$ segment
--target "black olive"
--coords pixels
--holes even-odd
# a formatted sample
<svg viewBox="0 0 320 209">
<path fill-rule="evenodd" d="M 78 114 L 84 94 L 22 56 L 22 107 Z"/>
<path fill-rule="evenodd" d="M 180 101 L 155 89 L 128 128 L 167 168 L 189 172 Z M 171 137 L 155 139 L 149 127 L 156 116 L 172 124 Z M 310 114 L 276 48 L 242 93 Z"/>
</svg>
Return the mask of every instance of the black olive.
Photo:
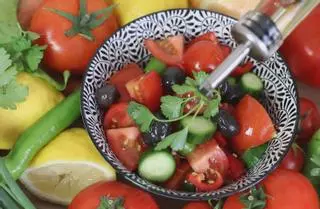
<svg viewBox="0 0 320 209">
<path fill-rule="evenodd" d="M 225 102 L 233 104 L 237 104 L 242 98 L 245 94 L 245 93 L 242 88 L 241 88 L 239 84 L 233 85 L 228 84 L 228 89 L 227 89 L 224 95 L 222 95 L 222 101 Z M 227 81 L 226 83 L 228 83 Z"/>
<path fill-rule="evenodd" d="M 222 135 L 226 137 L 227 138 L 231 138 L 239 133 L 240 129 L 239 125 L 235 118 L 227 111 L 222 109 L 220 109 L 218 114 L 217 125 L 218 123 L 218 128 Z"/>
<path fill-rule="evenodd" d="M 228 91 L 230 91 L 231 86 L 229 82 L 225 80 L 226 81 L 224 81 L 218 86 L 219 92 L 220 90 L 221 97 L 225 97 L 227 95 Z"/>
<path fill-rule="evenodd" d="M 170 124 L 168 123 L 160 122 L 153 120 L 151 125 L 148 131 L 142 134 L 144 143 L 151 146 L 157 145 L 156 144 L 167 136 L 171 134 L 172 130 L 172 128 Z M 158 117 L 160 116 L 156 114 L 157 117 L 161 119 L 164 117 Z"/>
<path fill-rule="evenodd" d="M 107 108 L 112 104 L 116 102 L 119 99 L 120 95 L 118 91 L 115 86 L 110 84 L 106 84 L 97 90 L 96 95 L 97 101 L 100 106 L 100 107 Z"/>
<path fill-rule="evenodd" d="M 166 69 L 162 76 L 162 82 L 164 89 L 167 94 L 171 94 L 173 93 L 172 86 L 176 84 L 182 84 L 185 82 L 186 76 L 184 72 L 180 69 L 175 67 L 170 67 Z"/>
</svg>

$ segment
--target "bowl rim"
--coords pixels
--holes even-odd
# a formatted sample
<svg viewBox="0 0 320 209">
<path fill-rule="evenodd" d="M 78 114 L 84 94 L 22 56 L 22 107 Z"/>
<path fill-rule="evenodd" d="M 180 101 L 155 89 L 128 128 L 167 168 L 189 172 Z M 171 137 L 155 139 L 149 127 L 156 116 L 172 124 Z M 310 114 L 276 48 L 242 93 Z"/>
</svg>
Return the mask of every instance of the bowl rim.
<svg viewBox="0 0 320 209">
<path fill-rule="evenodd" d="M 275 170 L 276 170 L 288 152 L 293 143 L 298 131 L 299 123 L 300 122 L 296 122 L 290 141 L 283 155 L 279 159 L 265 174 L 255 181 L 247 186 L 241 188 L 236 191 L 227 192 L 218 196 L 218 198 L 214 197 L 203 197 L 199 196 L 202 192 L 182 192 L 190 196 L 179 195 L 181 191 L 168 189 L 160 185 L 156 185 L 167 191 L 173 191 L 178 194 L 168 194 L 157 191 L 139 183 L 137 181 L 121 171 L 115 168 L 114 168 L 113 164 L 93 139 L 94 135 L 92 131 L 88 126 L 88 124 L 85 118 L 84 103 L 84 98 L 83 94 L 85 86 L 85 82 L 92 62 L 95 59 L 96 55 L 109 39 L 124 28 L 133 23 L 150 16 L 160 13 L 166 13 L 166 12 L 182 10 L 189 11 L 198 11 L 209 12 L 213 14 L 217 14 L 223 17 L 227 17 L 236 22 L 238 22 L 238 20 L 231 16 L 219 12 L 196 8 L 176 8 L 174 9 L 170 9 L 149 13 L 131 21 L 124 25 L 120 27 L 107 38 L 103 42 L 96 50 L 93 56 L 88 64 L 84 74 L 83 75 L 80 91 L 80 106 L 81 116 L 83 124 L 89 135 L 92 142 L 103 158 L 113 167 L 117 174 L 121 176 L 121 178 L 129 182 L 137 187 L 155 195 L 171 199 L 179 200 L 184 201 L 194 201 L 216 199 L 225 198 L 240 192 L 243 192 L 255 186 L 261 182 Z M 278 49 L 276 53 L 281 59 L 281 60 L 288 70 L 290 77 L 292 81 L 293 88 L 296 95 L 292 95 L 295 101 L 297 107 L 297 111 L 295 115 L 298 121 L 299 119 L 300 106 L 298 100 L 300 98 L 296 80 L 295 81 L 294 76 L 287 63 Z M 130 172 L 135 175 L 139 175 L 135 172 Z M 148 185 L 149 184 L 155 185 L 153 183 L 148 181 Z M 203 192 L 205 193 L 211 193 L 213 192 Z"/>
</svg>

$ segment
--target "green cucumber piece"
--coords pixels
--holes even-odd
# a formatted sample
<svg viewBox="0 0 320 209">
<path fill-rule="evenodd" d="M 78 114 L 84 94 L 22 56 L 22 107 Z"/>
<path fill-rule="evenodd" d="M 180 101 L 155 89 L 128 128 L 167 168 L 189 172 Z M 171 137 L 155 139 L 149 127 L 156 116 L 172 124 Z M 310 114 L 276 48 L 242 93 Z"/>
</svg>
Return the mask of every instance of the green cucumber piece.
<svg viewBox="0 0 320 209">
<path fill-rule="evenodd" d="M 165 70 L 167 66 L 166 65 L 166 64 L 154 57 L 151 57 L 146 67 L 145 68 L 145 72 L 147 73 L 153 71 L 155 71 L 161 75 Z"/>
<path fill-rule="evenodd" d="M 196 145 L 194 144 L 192 144 L 188 142 L 186 142 L 182 150 L 179 151 L 179 154 L 183 156 L 186 156 L 192 152 L 193 152 L 193 151 L 196 147 Z"/>
<path fill-rule="evenodd" d="M 201 116 L 194 117 L 192 116 L 188 116 L 181 120 L 181 124 L 183 128 L 188 127 L 188 139 L 187 141 L 191 144 L 195 145 L 204 143 L 205 141 L 210 139 L 215 132 L 217 128 L 216 124 L 205 118 Z"/>
<path fill-rule="evenodd" d="M 167 181 L 174 173 L 175 171 L 176 165 L 174 157 L 167 151 L 155 151 L 151 150 L 143 154 L 143 155 L 140 160 L 138 168 L 138 172 L 140 176 L 152 182 L 156 182 L 159 183 Z"/>
<path fill-rule="evenodd" d="M 257 147 L 246 150 L 241 157 L 247 167 L 247 168 L 251 168 L 256 165 L 258 161 L 259 161 L 266 150 L 268 146 L 268 144 L 264 144 Z"/>
<path fill-rule="evenodd" d="M 261 79 L 255 74 L 251 72 L 250 72 L 243 74 L 241 78 L 240 79 L 240 85 L 245 92 L 253 96 L 257 96 L 261 94 L 263 90 L 263 84 Z"/>
</svg>

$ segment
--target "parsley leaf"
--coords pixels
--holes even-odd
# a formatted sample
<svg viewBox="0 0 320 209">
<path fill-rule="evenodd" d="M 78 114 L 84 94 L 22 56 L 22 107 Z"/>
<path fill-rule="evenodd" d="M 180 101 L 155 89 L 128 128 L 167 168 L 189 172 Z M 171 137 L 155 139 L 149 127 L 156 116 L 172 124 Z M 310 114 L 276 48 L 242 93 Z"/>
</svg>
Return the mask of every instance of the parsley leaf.
<svg viewBox="0 0 320 209">
<path fill-rule="evenodd" d="M 13 41 L 14 38 L 18 38 L 20 35 L 20 30 L 17 26 L 16 24 L 9 24 L 5 22 L 0 22 L 0 44 L 7 44 Z"/>
<path fill-rule="evenodd" d="M 7 69 L 7 70 L 0 74 L 0 87 L 3 86 L 8 85 L 13 79 L 14 81 L 16 77 L 15 76 L 17 75 L 17 71 L 16 71 L 15 67 L 11 67 Z"/>
<path fill-rule="evenodd" d="M 264 209 L 266 206 L 266 195 L 263 188 L 262 187 L 256 188 L 254 187 L 247 193 L 240 196 L 240 201 L 245 205 L 245 209 Z"/>
<path fill-rule="evenodd" d="M 155 118 L 148 108 L 136 102 L 130 102 L 128 108 L 128 113 L 132 119 L 136 122 L 137 125 L 139 125 L 140 129 L 142 132 L 146 132 L 148 131 L 153 120 Z"/>
<path fill-rule="evenodd" d="M 184 99 L 182 98 L 177 97 L 173 96 L 163 96 L 165 97 L 161 97 L 161 110 L 164 116 L 165 116 L 169 119 L 174 119 L 180 117 L 182 113 L 182 104 L 184 103 Z"/>
<path fill-rule="evenodd" d="M 18 103 L 24 101 L 26 96 L 28 95 L 28 88 L 25 86 L 21 85 L 16 82 L 16 80 L 12 80 L 8 85 L 4 86 L 0 86 L 0 107 L 2 107 L 6 109 L 16 109 L 16 103 Z"/>
<path fill-rule="evenodd" d="M 5 70 L 11 66 L 12 62 L 10 58 L 10 56 L 6 51 L 4 48 L 0 48 L 0 74 L 4 72 Z"/>
<path fill-rule="evenodd" d="M 217 113 L 218 115 L 219 110 L 219 106 L 221 101 L 221 97 L 218 91 L 214 92 L 216 93 L 216 98 L 211 99 L 208 104 L 208 105 L 203 114 L 203 115 L 205 118 L 210 119 L 212 117 L 216 116 Z"/>
<path fill-rule="evenodd" d="M 46 47 L 35 45 L 34 46 L 27 50 L 26 55 L 25 53 L 25 58 L 24 58 L 27 64 L 29 69 L 33 72 L 37 70 L 40 63 L 43 57 L 43 53 Z"/>
<path fill-rule="evenodd" d="M 206 79 L 207 79 L 209 75 L 205 72 L 204 71 L 200 71 L 198 72 L 194 72 L 193 75 L 194 76 L 196 85 L 199 86 L 203 84 Z"/>
<path fill-rule="evenodd" d="M 11 43 L 12 47 L 12 49 L 13 49 L 15 53 L 22 52 L 28 49 L 32 46 L 31 40 L 30 40 L 23 36 L 20 37 L 15 39 L 14 42 Z"/>
<path fill-rule="evenodd" d="M 176 84 L 172 86 L 172 89 L 176 94 L 181 95 L 191 92 L 195 92 L 197 90 L 196 88 L 186 84 L 180 85 Z"/>
<path fill-rule="evenodd" d="M 183 129 L 168 136 L 166 138 L 159 142 L 155 148 L 156 151 L 162 150 L 167 148 L 170 146 L 172 150 L 177 151 L 182 150 L 186 142 L 188 133 L 188 129 L 187 127 Z"/>
</svg>

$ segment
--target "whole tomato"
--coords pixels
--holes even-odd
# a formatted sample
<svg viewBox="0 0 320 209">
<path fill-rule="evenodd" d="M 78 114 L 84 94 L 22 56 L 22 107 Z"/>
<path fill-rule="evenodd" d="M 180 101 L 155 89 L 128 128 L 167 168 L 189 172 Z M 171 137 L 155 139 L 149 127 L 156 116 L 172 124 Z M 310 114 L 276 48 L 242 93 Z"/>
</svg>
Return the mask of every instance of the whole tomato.
<svg viewBox="0 0 320 209">
<path fill-rule="evenodd" d="M 280 165 L 280 168 L 296 171 L 298 172 L 302 170 L 304 163 L 304 153 L 302 149 L 297 145 L 293 145 L 283 160 Z"/>
<path fill-rule="evenodd" d="M 320 87 L 320 35 L 320 27 L 314 27 L 319 24 L 320 14 L 320 6 L 317 6 L 307 18 L 301 22 L 301 23 L 286 39 L 280 50 L 288 64 L 290 68 L 293 72 L 297 79 L 305 83 L 315 87 Z"/>
<path fill-rule="evenodd" d="M 302 144 L 306 143 L 310 140 L 313 135 L 320 127 L 320 114 L 316 105 L 312 100 L 305 98 L 301 98 L 299 99 L 300 111 L 300 129 L 298 135 L 298 142 Z"/>
<path fill-rule="evenodd" d="M 105 197 L 111 200 L 118 198 L 123 198 L 124 202 L 122 207 L 126 209 L 160 209 L 156 203 L 153 198 L 149 194 L 145 192 L 119 182 L 113 181 L 115 182 L 99 182 L 90 186 L 82 191 L 78 194 L 76 196 L 72 201 L 68 208 L 69 209 L 97 209 L 101 202 L 101 198 Z"/>
<path fill-rule="evenodd" d="M 80 0 L 70 0 L 66 1 L 56 0 L 45 0 L 38 8 L 35 12 L 31 21 L 29 30 L 38 33 L 41 37 L 35 42 L 40 45 L 47 45 L 44 55 L 44 64 L 50 69 L 58 72 L 62 72 L 65 70 L 69 70 L 75 74 L 82 74 L 85 70 L 90 60 L 98 48 L 108 36 L 109 36 L 118 28 L 118 24 L 116 21 L 116 17 L 112 14 L 104 21 L 100 24 L 96 22 L 109 12 L 104 12 L 103 15 L 97 15 L 97 17 L 89 14 L 102 10 L 111 4 L 104 0 L 90 0 L 84 1 L 86 4 L 86 9 L 83 9 L 80 13 Z M 59 13 L 58 11 L 72 15 L 77 18 L 72 22 L 71 20 Z M 76 22 L 78 21 L 83 22 L 81 27 Z M 82 15 L 79 14 L 87 14 L 90 16 Z"/>
<path fill-rule="evenodd" d="M 305 208 L 312 209 L 319 209 L 319 203 L 317 194 L 315 190 L 311 184 L 306 177 L 299 173 L 293 171 L 281 169 L 277 169 L 277 170 L 268 176 L 262 183 L 266 195 L 266 207 L 263 209 L 301 209 Z M 224 204 L 223 209 L 242 209 L 246 207 L 240 200 L 241 194 L 237 194 L 229 197 Z"/>
</svg>

